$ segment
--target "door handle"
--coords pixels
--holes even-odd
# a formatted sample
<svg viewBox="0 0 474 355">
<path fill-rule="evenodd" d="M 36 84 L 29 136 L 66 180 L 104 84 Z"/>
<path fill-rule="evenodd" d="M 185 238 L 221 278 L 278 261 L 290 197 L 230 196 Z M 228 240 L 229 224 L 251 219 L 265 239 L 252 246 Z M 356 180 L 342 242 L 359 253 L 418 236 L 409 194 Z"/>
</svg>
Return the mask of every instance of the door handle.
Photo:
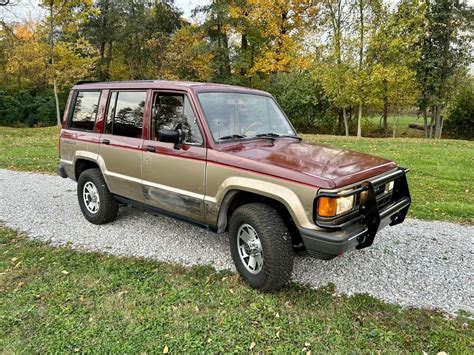
<svg viewBox="0 0 474 355">
<path fill-rule="evenodd" d="M 146 150 L 150 152 L 156 152 L 156 148 L 157 147 L 153 146 L 148 145 L 147 147 L 146 145 Z"/>
<path fill-rule="evenodd" d="M 103 138 L 102 143 L 108 145 L 110 144 L 110 140 L 108 139 L 104 139 Z"/>
</svg>

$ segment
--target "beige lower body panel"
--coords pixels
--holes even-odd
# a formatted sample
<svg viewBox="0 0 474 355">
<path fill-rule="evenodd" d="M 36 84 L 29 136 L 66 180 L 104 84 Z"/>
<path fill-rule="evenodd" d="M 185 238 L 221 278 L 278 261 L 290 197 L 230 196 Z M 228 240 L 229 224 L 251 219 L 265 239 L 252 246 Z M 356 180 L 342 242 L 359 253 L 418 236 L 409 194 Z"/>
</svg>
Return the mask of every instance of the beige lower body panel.
<svg viewBox="0 0 474 355">
<path fill-rule="evenodd" d="M 313 210 L 313 203 L 318 190 L 317 188 L 249 171 L 238 169 L 217 164 L 209 163 L 207 167 L 207 188 L 205 200 L 207 223 L 211 225 L 216 225 L 218 220 L 219 210 L 226 195 L 230 192 L 236 190 L 245 191 L 271 198 L 280 202 L 287 208 L 296 224 L 300 227 L 313 229 L 317 226 L 312 222 Z"/>
</svg>

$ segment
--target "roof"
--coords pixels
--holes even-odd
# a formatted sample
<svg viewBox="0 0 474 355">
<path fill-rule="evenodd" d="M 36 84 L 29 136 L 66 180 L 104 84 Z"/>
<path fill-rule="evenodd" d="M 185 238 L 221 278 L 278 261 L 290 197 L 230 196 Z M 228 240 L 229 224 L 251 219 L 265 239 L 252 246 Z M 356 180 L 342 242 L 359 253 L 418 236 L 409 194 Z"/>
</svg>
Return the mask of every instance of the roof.
<svg viewBox="0 0 474 355">
<path fill-rule="evenodd" d="M 79 81 L 72 89 L 76 90 L 85 89 L 153 89 L 190 90 L 199 92 L 202 91 L 220 91 L 245 92 L 268 95 L 270 95 L 263 91 L 239 86 L 214 83 L 209 83 L 185 81 L 152 80 L 151 80 L 134 80 L 130 81 L 107 81 L 103 82 L 87 81 Z"/>
</svg>

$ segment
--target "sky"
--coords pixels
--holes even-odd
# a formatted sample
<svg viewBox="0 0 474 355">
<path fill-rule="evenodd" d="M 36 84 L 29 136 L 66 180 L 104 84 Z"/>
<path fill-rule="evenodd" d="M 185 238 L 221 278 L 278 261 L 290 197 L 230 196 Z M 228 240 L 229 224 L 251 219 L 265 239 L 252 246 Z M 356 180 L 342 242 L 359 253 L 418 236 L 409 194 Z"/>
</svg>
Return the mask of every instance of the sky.
<svg viewBox="0 0 474 355">
<path fill-rule="evenodd" d="M 175 0 L 175 5 L 183 11 L 183 16 L 188 19 L 192 18 L 191 17 L 191 12 L 196 6 L 200 6 L 209 4 L 212 0 L 198 0 L 200 1 L 192 0 Z"/>
<path fill-rule="evenodd" d="M 0 19 L 7 20 L 5 21 L 25 20 L 30 18 L 37 19 L 41 17 L 42 10 L 38 5 L 40 0 L 11 0 L 7 6 L 0 6 Z M 175 0 L 175 5 L 183 11 L 183 17 L 190 19 L 192 10 L 197 6 L 209 4 L 212 0 Z M 7 0 L 0 0 L 0 4 L 5 1 Z"/>
<path fill-rule="evenodd" d="M 38 19 L 41 15 L 41 10 L 38 5 L 39 0 L 8 0 L 11 2 L 6 6 L 0 6 L 0 18 L 7 21 L 20 20 L 25 20 L 29 18 Z M 183 11 L 183 16 L 188 19 L 191 19 L 191 11 L 197 6 L 209 4 L 212 0 L 175 0 L 175 5 Z M 474 0 L 467 0 L 468 5 L 474 6 Z M 398 0 L 388 0 L 393 3 Z M 5 1 L 7 0 L 0 0 L 0 4 Z"/>
</svg>

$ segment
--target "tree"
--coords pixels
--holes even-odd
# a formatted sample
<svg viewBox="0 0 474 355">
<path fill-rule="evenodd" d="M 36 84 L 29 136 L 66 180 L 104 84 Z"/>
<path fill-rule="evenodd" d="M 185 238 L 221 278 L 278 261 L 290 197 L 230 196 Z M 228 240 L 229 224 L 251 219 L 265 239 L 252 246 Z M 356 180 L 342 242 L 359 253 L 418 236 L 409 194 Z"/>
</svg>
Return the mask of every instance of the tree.
<svg viewBox="0 0 474 355">
<path fill-rule="evenodd" d="M 382 109 L 383 128 L 386 136 L 388 132 L 388 116 L 391 109 L 397 106 L 409 106 L 415 103 L 418 92 L 418 87 L 416 82 L 415 73 L 412 69 L 419 57 L 419 51 L 414 50 L 414 46 L 421 36 L 421 31 L 424 12 L 424 5 L 412 0 L 400 3 L 395 12 L 391 12 L 389 8 L 383 5 L 376 17 L 376 27 L 369 41 L 368 59 L 372 64 L 372 77 L 375 87 L 374 96 L 375 106 Z"/>
<path fill-rule="evenodd" d="M 231 29 L 231 23 L 230 10 L 231 0 L 213 0 L 210 5 L 197 7 L 194 11 L 196 14 L 200 12 L 205 14 L 206 18 L 201 27 L 205 33 L 207 33 L 214 56 L 213 64 L 215 73 L 214 78 L 216 82 L 224 82 L 229 81 L 231 74 L 231 61 L 230 56 L 229 33 Z"/>
<path fill-rule="evenodd" d="M 351 100 L 351 96 L 348 90 L 348 84 L 349 76 L 354 75 L 348 55 L 344 55 L 344 46 L 347 28 L 349 1 L 345 0 L 324 0 L 322 3 L 321 22 L 324 32 L 328 34 L 327 50 L 328 54 L 323 63 L 317 66 L 316 74 L 322 84 L 326 94 L 331 101 L 340 111 L 344 125 L 345 136 L 349 136 L 349 126 L 346 112 L 346 108 L 352 104 Z"/>
<path fill-rule="evenodd" d="M 190 26 L 184 26 L 173 34 L 163 54 L 163 64 L 160 73 L 161 78 L 172 80 L 210 81 L 213 73 L 212 66 L 213 56 L 205 40 L 205 34 L 198 28 Z"/>
<path fill-rule="evenodd" d="M 43 28 L 47 34 L 49 49 L 48 74 L 51 83 L 53 87 L 53 91 L 55 100 L 57 124 L 60 125 L 61 121 L 58 92 L 58 73 L 56 67 L 56 44 L 59 40 L 66 41 L 75 40 L 81 22 L 86 21 L 92 0 L 43 0 L 40 5 L 48 10 L 48 16 L 44 19 Z"/>
<path fill-rule="evenodd" d="M 425 35 L 418 44 L 421 52 L 420 59 L 415 66 L 417 77 L 421 87 L 421 93 L 419 101 L 419 107 L 425 118 L 425 127 L 427 114 L 430 109 L 432 115 L 428 137 L 433 137 L 433 123 L 434 125 L 434 138 L 441 138 L 443 121 L 442 114 L 449 100 L 451 89 L 449 85 L 456 72 L 466 67 L 471 60 L 470 49 L 470 42 L 472 38 L 473 20 L 473 9 L 464 2 L 457 0 L 427 0 L 426 25 Z"/>
</svg>

